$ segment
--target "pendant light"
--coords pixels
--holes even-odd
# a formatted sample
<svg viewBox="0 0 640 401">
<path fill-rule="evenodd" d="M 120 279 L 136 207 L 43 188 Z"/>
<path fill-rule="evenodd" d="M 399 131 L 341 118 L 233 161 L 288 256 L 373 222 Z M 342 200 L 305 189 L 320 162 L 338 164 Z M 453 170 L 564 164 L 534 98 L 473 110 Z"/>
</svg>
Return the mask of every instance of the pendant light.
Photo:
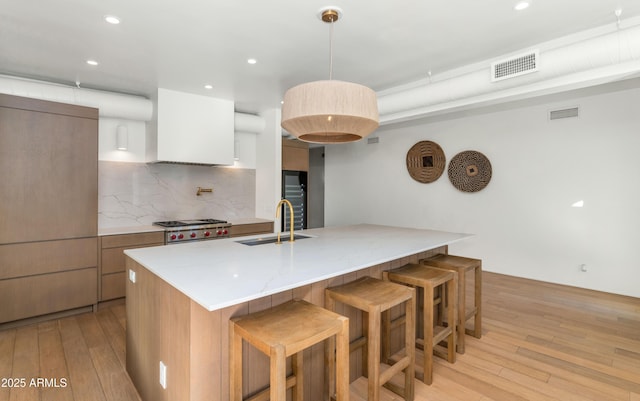
<svg viewBox="0 0 640 401">
<path fill-rule="evenodd" d="M 376 93 L 371 89 L 365 86 L 349 82 L 332 80 L 333 46 L 333 24 L 339 19 L 340 13 L 334 7 L 321 10 L 321 20 L 331 25 L 330 34 L 330 65 L 329 80 L 323 80 L 306 83 L 290 88 L 284 95 L 281 126 L 287 131 L 302 141 L 323 144 L 352 142 L 362 139 L 374 131 L 379 125 L 379 119 Z"/>
</svg>

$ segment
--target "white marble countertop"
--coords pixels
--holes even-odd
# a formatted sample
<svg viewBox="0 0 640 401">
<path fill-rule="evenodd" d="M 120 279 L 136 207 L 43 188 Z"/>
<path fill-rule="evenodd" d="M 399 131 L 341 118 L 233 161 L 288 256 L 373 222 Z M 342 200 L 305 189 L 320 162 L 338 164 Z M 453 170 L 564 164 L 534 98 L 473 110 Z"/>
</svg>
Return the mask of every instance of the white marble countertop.
<svg viewBox="0 0 640 401">
<path fill-rule="evenodd" d="M 131 234 L 149 232 L 157 232 L 164 231 L 164 227 L 149 225 L 141 225 L 139 226 L 120 227 L 102 228 L 98 228 L 98 236 L 118 235 L 127 234 Z"/>
<path fill-rule="evenodd" d="M 149 232 L 153 232 L 164 231 L 164 227 L 152 225 L 136 225 L 138 226 L 118 227 L 98 228 L 98 236 L 129 234 Z M 261 223 L 268 223 L 273 222 L 273 220 L 258 218 L 248 218 L 237 218 L 227 220 L 233 225 L 241 225 Z"/>
<path fill-rule="evenodd" d="M 235 219 L 231 219 L 227 220 L 233 225 L 244 225 L 248 224 L 267 223 L 271 223 L 275 221 L 273 219 L 253 218 L 236 218 Z"/>
<path fill-rule="evenodd" d="M 297 240 L 293 243 L 286 242 L 289 234 L 283 234 L 284 243 L 280 245 L 268 244 L 249 246 L 237 242 L 262 236 L 254 236 L 126 250 L 127 255 L 208 310 L 211 311 L 313 283 L 466 239 L 473 235 L 420 229 L 361 224 L 357 225 L 314 229 L 298 232 L 311 238 Z"/>
</svg>

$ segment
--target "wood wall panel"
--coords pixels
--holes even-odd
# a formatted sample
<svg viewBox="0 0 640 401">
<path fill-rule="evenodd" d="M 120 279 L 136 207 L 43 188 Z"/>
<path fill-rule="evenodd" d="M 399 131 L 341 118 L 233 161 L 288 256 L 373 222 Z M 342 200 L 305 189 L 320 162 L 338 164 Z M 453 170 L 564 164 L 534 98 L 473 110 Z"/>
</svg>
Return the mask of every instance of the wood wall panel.
<svg viewBox="0 0 640 401">
<path fill-rule="evenodd" d="M 221 326 L 222 310 L 209 312 L 191 301 L 191 330 L 190 334 L 191 346 L 191 357 L 189 369 L 191 373 L 189 386 L 192 400 L 220 400 L 222 395 L 222 367 L 218 362 L 218 357 L 223 351 L 223 342 L 227 337 L 227 333 L 217 329 Z M 209 337 L 200 333 L 211 333 Z"/>
<path fill-rule="evenodd" d="M 295 140 L 282 140 L 282 170 L 303 171 L 309 171 L 309 154 L 308 143 Z"/>
<path fill-rule="evenodd" d="M 134 303 L 140 308 L 127 308 L 127 369 L 142 399 L 162 401 L 179 400 L 189 400 L 189 381 L 190 341 L 189 337 L 190 305 L 187 297 L 127 257 L 127 269 L 133 269 L 136 273 L 136 284 L 126 279 L 128 304 Z M 163 389 L 159 384 L 159 364 L 162 360 L 167 367 L 167 389 Z"/>
<path fill-rule="evenodd" d="M 127 267 L 135 270 L 138 278 L 136 285 L 127 280 L 127 370 L 143 399 L 161 400 L 178 399 L 192 401 L 229 401 L 229 344 L 228 323 L 230 318 L 276 306 L 293 298 L 305 300 L 324 307 L 324 288 L 352 281 L 363 276 L 381 277 L 383 271 L 441 252 L 447 252 L 447 246 L 436 249 L 367 268 L 362 270 L 212 312 L 206 310 L 131 259 L 126 257 Z M 246 396 L 266 387 L 269 381 L 267 357 L 245 343 L 243 347 L 243 386 Z M 324 399 L 324 358 L 323 345 L 319 344 L 305 351 L 305 400 L 320 401 Z M 352 340 L 360 337 L 362 331 L 361 312 L 338 304 L 336 311 L 350 318 L 350 336 Z M 159 360 L 170 361 L 169 372 L 177 365 L 183 370 L 184 375 L 175 376 L 168 373 L 168 389 L 162 391 L 157 382 Z M 350 374 L 352 382 L 362 375 L 360 350 L 351 355 Z M 392 333 L 392 345 L 400 346 L 404 333 L 399 329 Z M 167 398 L 169 391 L 174 398 Z"/>
<path fill-rule="evenodd" d="M 126 280 L 126 294 L 127 298 L 126 317 L 126 329 L 125 333 L 126 341 L 126 369 L 139 394 L 143 397 L 149 392 L 147 383 L 148 377 L 145 377 L 144 370 L 142 365 L 149 357 L 146 351 L 148 348 L 143 346 L 141 328 L 143 325 L 144 316 L 142 316 L 144 305 L 143 293 L 141 285 L 134 285 L 130 280 Z M 129 258 L 126 258 L 127 271 L 132 268 L 136 272 L 137 278 L 141 277 L 145 274 L 144 270 L 137 267 L 138 265 Z"/>
</svg>

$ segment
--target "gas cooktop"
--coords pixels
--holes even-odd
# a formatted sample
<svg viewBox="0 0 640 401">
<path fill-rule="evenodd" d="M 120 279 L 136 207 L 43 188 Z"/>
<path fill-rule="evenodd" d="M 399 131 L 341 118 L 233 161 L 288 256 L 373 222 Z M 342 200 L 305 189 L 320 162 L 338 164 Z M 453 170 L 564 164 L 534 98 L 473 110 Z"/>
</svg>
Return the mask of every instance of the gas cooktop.
<svg viewBox="0 0 640 401">
<path fill-rule="evenodd" d="M 159 226 L 172 228 L 173 227 L 181 227 L 198 225 L 217 224 L 226 224 L 227 221 L 215 219 L 197 219 L 193 220 L 182 220 L 162 221 L 152 223 Z"/>
<path fill-rule="evenodd" d="M 164 227 L 165 234 L 166 239 L 164 243 L 169 244 L 191 241 L 207 240 L 227 238 L 230 236 L 230 232 L 231 224 L 224 220 L 212 219 L 196 219 L 194 220 L 176 220 L 155 222 L 152 224 Z"/>
</svg>

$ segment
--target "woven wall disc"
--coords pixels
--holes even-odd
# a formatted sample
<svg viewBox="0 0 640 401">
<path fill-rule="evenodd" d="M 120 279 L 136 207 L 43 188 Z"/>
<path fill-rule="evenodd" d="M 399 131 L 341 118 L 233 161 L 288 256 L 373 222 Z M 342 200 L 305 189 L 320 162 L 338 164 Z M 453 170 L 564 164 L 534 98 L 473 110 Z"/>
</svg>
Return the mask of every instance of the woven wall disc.
<svg viewBox="0 0 640 401">
<path fill-rule="evenodd" d="M 442 174 L 445 168 L 446 160 L 443 150 L 438 144 L 430 141 L 422 141 L 417 143 L 407 152 L 406 161 L 407 169 L 411 177 L 417 181 L 423 183 L 430 183 L 438 179 Z"/>
<path fill-rule="evenodd" d="M 452 184 L 459 190 L 465 192 L 477 192 L 485 188 L 491 180 L 492 174 L 492 168 L 490 162 L 485 155 L 476 151 L 463 151 L 454 156 L 449 163 L 448 172 L 449 178 Z"/>
</svg>

